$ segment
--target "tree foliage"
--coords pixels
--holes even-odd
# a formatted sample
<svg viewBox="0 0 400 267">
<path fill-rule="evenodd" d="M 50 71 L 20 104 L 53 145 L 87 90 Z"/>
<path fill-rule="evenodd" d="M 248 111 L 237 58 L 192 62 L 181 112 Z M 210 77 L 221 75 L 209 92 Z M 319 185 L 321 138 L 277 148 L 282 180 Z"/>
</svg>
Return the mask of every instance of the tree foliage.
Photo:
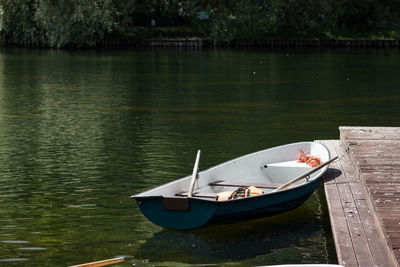
<svg viewBox="0 0 400 267">
<path fill-rule="evenodd" d="M 383 0 L 379 1 L 373 0 L 366 0 L 362 1 L 352 0 L 338 0 L 334 2 L 334 19 L 336 28 L 345 29 L 354 31 L 361 30 L 381 30 L 392 27 L 394 25 L 398 25 L 398 10 L 396 10 L 396 1 L 391 1 L 393 2 Z"/>
<path fill-rule="evenodd" d="M 201 29 L 214 39 L 223 42 L 228 42 L 235 39 L 259 39 L 280 37 L 295 38 L 320 36 L 330 32 L 345 32 L 349 33 L 366 32 L 378 32 L 399 29 L 400 25 L 400 2 L 389 0 L 284 0 L 244 0 L 238 1 L 222 0 L 81 0 L 0 0 L 1 16 L 0 32 L 3 39 L 13 43 L 22 44 L 29 42 L 53 47 L 74 46 L 92 46 L 106 37 L 110 32 L 123 31 L 126 27 L 137 26 L 144 26 L 151 27 L 151 20 L 158 26 L 190 25 Z M 200 21 L 197 14 L 201 11 L 207 11 L 210 18 L 206 21 Z"/>
<path fill-rule="evenodd" d="M 259 1 L 256 3 L 250 0 L 246 0 L 238 2 L 234 1 L 225 5 L 220 3 L 210 8 L 210 19 L 208 27 L 211 36 L 217 40 L 228 41 L 232 39 L 245 39 L 262 38 L 275 30 L 274 20 L 277 19 L 273 16 L 272 1 L 269 0 L 265 1 Z"/>
<path fill-rule="evenodd" d="M 207 7 L 211 14 L 208 29 L 211 36 L 218 40 L 227 41 L 234 39 L 249 39 L 266 38 L 276 36 L 292 38 L 298 38 L 312 36 L 321 36 L 329 32 L 345 32 L 356 33 L 361 31 L 366 32 L 376 32 L 400 28 L 400 2 L 387 0 L 367 0 L 363 1 L 353 0 L 262 0 L 253 1 L 243 0 L 241 1 L 209 1 Z M 201 6 L 201 0 L 197 6 Z"/>
<path fill-rule="evenodd" d="M 168 26 L 176 25 L 177 24 L 188 23 L 194 13 L 191 12 L 191 8 L 193 8 L 191 1 L 173 0 L 154 1 L 152 0 L 140 0 L 142 1 L 137 1 L 134 5 L 131 16 L 133 25 L 140 26 L 150 26 L 153 19 L 157 25 Z"/>
<path fill-rule="evenodd" d="M 125 0 L 20 0 L 0 0 L 0 4 L 3 10 L 2 27 L 1 31 L 3 38 L 16 43 L 20 43 L 31 42 L 52 47 L 60 47 L 68 45 L 77 46 L 93 46 L 108 33 L 123 26 L 128 20 L 126 17 L 130 15 L 133 1 Z"/>
<path fill-rule="evenodd" d="M 16 43 L 22 43 L 33 40 L 37 41 L 38 35 L 38 29 L 35 24 L 34 19 L 35 2 L 30 0 L 1 0 L 0 2 L 2 11 L 1 26 L 1 31 L 3 38 Z"/>
</svg>

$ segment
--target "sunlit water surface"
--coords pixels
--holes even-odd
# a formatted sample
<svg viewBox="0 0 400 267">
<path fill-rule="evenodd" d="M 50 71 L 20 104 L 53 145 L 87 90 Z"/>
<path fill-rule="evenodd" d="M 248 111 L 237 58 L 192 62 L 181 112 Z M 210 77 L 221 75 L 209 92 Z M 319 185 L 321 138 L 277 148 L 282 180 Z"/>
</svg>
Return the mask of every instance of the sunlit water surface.
<svg viewBox="0 0 400 267">
<path fill-rule="evenodd" d="M 91 51 L 0 49 L 0 266 L 63 266 L 122 256 L 127 258 L 120 266 L 208 264 L 221 266 L 236 265 L 247 266 L 290 263 L 335 263 L 336 259 L 322 185 L 302 206 L 290 212 L 274 217 L 237 224 L 223 225 L 183 232 L 166 230 L 152 224 L 141 215 L 131 195 L 191 173 L 197 148 L 202 148 L 201 170 L 230 159 L 270 147 L 296 141 L 339 138 L 338 125 L 399 126 L 400 118 L 400 50 L 206 50 L 146 49 Z"/>
</svg>

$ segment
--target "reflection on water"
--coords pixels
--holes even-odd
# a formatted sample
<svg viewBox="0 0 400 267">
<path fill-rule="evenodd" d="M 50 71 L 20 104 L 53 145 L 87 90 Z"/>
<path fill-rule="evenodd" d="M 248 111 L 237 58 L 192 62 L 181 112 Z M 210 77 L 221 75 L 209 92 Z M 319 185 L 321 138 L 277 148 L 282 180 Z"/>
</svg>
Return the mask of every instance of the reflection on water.
<svg viewBox="0 0 400 267">
<path fill-rule="evenodd" d="M 236 262 L 249 265 L 297 262 L 335 262 L 322 190 L 295 211 L 268 219 L 238 224 L 211 227 L 189 232 L 165 231 L 147 221 L 140 213 L 130 195 L 189 174 L 198 148 L 202 149 L 200 168 L 204 169 L 235 157 L 277 145 L 296 141 L 338 138 L 338 125 L 373 125 L 398 126 L 400 117 L 399 68 L 399 50 L 290 50 L 282 51 L 260 50 L 162 50 L 154 49 L 132 50 L 76 51 L 0 49 L 0 265 L 61 266 L 126 255 L 127 259 L 123 265 L 142 264 L 212 263 L 221 264 Z"/>
</svg>

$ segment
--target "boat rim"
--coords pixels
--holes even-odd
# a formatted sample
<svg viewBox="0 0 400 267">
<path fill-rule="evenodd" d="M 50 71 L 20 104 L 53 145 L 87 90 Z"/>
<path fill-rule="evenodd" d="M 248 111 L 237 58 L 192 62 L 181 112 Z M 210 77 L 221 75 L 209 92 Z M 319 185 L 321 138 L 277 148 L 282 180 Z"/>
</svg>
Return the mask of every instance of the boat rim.
<svg viewBox="0 0 400 267">
<path fill-rule="evenodd" d="M 285 192 L 289 192 L 294 190 L 305 186 L 312 182 L 317 181 L 324 172 L 323 171 L 330 167 L 328 165 L 321 169 L 321 172 L 319 175 L 315 177 L 307 183 L 292 186 L 288 188 L 281 191 L 273 191 L 262 195 L 254 196 L 250 198 L 243 198 L 233 199 L 222 201 L 218 201 L 214 199 L 209 198 L 195 197 L 182 197 L 176 196 L 176 198 L 189 199 L 193 199 L 201 201 L 221 203 L 229 203 L 239 201 L 245 201 L 268 196 L 271 196 Z M 226 163 L 238 160 L 245 157 L 249 157 L 256 154 L 272 149 L 277 149 L 284 146 L 302 144 L 316 144 L 320 145 L 325 148 L 328 154 L 328 160 L 332 158 L 329 149 L 325 144 L 315 141 L 301 141 L 299 142 L 289 143 L 268 148 L 247 154 L 238 157 L 218 164 L 210 167 L 199 172 L 199 175 L 204 172 L 217 168 Z M 130 196 L 131 198 L 139 200 L 141 199 L 156 198 L 164 198 L 164 195 L 155 195 L 139 196 L 151 191 L 162 186 L 166 186 L 173 183 L 178 182 L 185 179 L 189 179 L 190 175 L 162 184 L 139 193 Z"/>
</svg>

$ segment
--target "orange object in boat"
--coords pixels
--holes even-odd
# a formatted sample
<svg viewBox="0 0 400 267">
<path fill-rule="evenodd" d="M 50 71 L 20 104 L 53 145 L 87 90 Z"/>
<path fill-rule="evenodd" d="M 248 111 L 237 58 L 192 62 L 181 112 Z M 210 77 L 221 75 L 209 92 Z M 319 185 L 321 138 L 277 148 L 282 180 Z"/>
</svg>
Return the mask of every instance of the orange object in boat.
<svg viewBox="0 0 400 267">
<path fill-rule="evenodd" d="M 260 189 L 256 187 L 252 186 L 251 185 L 248 189 L 250 192 L 250 196 L 262 195 L 264 192 Z"/>
<path fill-rule="evenodd" d="M 256 187 L 252 186 L 248 187 L 241 187 L 233 191 L 226 191 L 218 193 L 216 197 L 216 200 L 221 201 L 229 200 L 233 199 L 250 197 L 253 196 L 262 195 L 264 192 L 260 189 Z"/>
<path fill-rule="evenodd" d="M 307 155 L 304 151 L 300 149 L 300 153 L 297 157 L 297 161 L 299 162 L 306 163 L 310 166 L 313 167 L 317 166 L 321 164 L 321 161 L 319 157 L 311 155 Z"/>
<path fill-rule="evenodd" d="M 216 200 L 221 201 L 229 200 L 232 194 L 232 191 L 223 191 L 225 192 L 221 192 L 217 194 L 216 199 Z"/>
</svg>

